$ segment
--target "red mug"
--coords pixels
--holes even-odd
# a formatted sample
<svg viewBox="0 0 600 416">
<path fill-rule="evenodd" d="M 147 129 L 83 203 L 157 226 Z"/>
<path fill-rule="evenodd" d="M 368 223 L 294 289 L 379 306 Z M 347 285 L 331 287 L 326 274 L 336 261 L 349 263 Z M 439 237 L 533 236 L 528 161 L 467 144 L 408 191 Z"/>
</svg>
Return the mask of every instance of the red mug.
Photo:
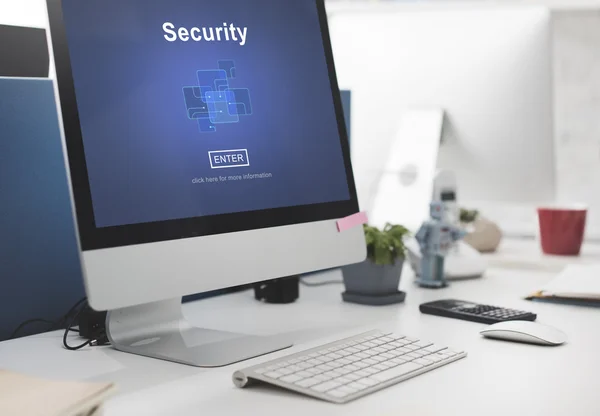
<svg viewBox="0 0 600 416">
<path fill-rule="evenodd" d="M 545 254 L 558 255 L 570 255 L 574 256 L 579 255 L 584 237 L 587 213 L 587 208 L 580 206 L 578 207 L 542 207 L 538 208 L 538 215 L 540 230 L 540 236 L 542 249 Z"/>
</svg>

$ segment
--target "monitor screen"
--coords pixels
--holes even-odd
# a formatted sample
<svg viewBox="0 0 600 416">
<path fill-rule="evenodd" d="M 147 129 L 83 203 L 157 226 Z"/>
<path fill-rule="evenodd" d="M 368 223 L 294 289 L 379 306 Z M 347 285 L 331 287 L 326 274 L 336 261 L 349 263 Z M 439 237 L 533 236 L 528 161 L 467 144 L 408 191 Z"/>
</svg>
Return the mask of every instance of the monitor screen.
<svg viewBox="0 0 600 416">
<path fill-rule="evenodd" d="M 314 0 L 283 1 L 279 0 L 159 0 L 62 0 L 62 14 L 95 227 L 100 228 L 344 201 L 351 200 L 352 193 L 340 138 L 341 134 L 332 91 L 331 68 L 322 31 L 318 2 Z"/>
</svg>

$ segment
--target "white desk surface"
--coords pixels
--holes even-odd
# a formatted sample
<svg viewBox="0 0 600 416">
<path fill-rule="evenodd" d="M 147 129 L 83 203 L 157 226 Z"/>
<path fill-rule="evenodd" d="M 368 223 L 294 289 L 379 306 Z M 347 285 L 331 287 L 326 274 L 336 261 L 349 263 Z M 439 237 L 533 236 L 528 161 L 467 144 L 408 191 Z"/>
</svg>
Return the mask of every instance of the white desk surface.
<svg viewBox="0 0 600 416">
<path fill-rule="evenodd" d="M 425 290 L 413 286 L 411 270 L 405 268 L 401 289 L 408 292 L 405 304 L 373 308 L 341 302 L 342 284 L 319 287 L 302 287 L 300 299 L 292 305 L 267 305 L 256 302 L 251 291 L 187 304 L 184 309 L 187 316 L 195 325 L 256 334 L 289 333 L 298 341 L 298 345 L 288 350 L 221 369 L 200 369 L 119 352 L 108 347 L 90 348 L 75 352 L 65 351 L 61 345 L 61 331 L 0 343 L 0 367 L 51 378 L 116 381 L 120 391 L 107 403 L 106 416 L 135 415 L 227 415 L 240 414 L 287 415 L 407 415 L 411 416 L 450 415 L 507 415 L 548 416 L 559 415 L 600 416 L 600 309 L 529 302 L 521 299 L 554 277 L 554 271 L 511 268 L 491 268 L 483 279 L 454 283 L 445 290 Z M 388 329 L 466 350 L 469 355 L 464 359 L 345 405 L 334 405 L 285 391 L 263 386 L 241 389 L 234 387 L 230 377 L 234 370 L 372 328 Z M 420 314 L 418 304 L 427 301 L 449 297 L 534 311 L 538 314 L 538 321 L 558 327 L 569 335 L 569 343 L 559 347 L 545 347 L 484 339 L 477 333 L 485 325 Z M 336 270 L 310 280 L 341 278 Z M 533 253 L 536 249 L 532 242 L 526 249 Z"/>
</svg>

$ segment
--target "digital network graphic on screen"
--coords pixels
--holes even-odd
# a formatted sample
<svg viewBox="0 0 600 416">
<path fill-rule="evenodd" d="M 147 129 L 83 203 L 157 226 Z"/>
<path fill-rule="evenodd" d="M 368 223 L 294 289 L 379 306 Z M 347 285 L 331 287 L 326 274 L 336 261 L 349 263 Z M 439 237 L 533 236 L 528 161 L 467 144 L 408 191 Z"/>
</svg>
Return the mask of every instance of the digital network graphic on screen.
<svg viewBox="0 0 600 416">
<path fill-rule="evenodd" d="M 197 120 L 200 133 L 206 133 L 217 132 L 217 124 L 237 123 L 245 116 L 252 115 L 252 107 L 249 88 L 234 88 L 236 69 L 234 60 L 223 60 L 218 62 L 219 69 L 206 69 L 197 71 L 198 85 L 182 87 L 188 116 L 191 120 Z"/>
<path fill-rule="evenodd" d="M 63 12 L 96 226 L 105 227 L 350 200 L 350 196 L 317 7 L 315 0 L 282 1 L 278 0 L 160 0 L 149 2 L 145 0 L 63 0 Z"/>
</svg>

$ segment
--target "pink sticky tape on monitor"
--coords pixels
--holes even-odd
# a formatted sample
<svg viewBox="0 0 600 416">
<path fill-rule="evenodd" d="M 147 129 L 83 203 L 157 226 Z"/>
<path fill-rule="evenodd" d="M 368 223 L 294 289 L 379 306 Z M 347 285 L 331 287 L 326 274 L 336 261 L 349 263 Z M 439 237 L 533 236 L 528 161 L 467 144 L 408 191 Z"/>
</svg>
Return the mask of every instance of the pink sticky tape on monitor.
<svg viewBox="0 0 600 416">
<path fill-rule="evenodd" d="M 355 227 L 363 225 L 368 223 L 368 219 L 365 212 L 360 212 L 341 219 L 337 221 L 337 226 L 339 233 Z"/>
</svg>

